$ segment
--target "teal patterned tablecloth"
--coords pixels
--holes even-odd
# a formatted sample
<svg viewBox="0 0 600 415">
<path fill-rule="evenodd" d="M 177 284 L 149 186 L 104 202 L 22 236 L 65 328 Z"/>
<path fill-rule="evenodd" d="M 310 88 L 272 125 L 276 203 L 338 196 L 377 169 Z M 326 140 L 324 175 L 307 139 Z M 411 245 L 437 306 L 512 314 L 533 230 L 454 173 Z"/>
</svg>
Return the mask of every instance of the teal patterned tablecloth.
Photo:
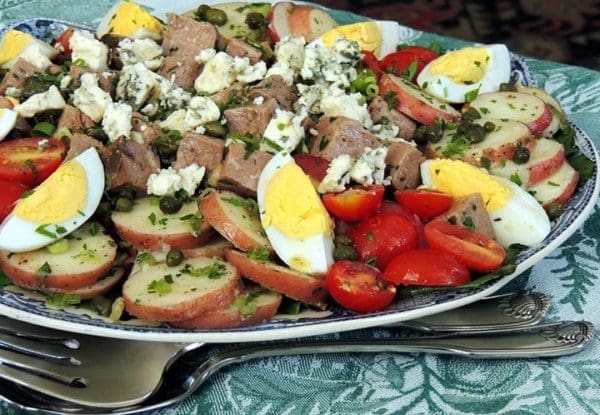
<svg viewBox="0 0 600 415">
<path fill-rule="evenodd" d="M 379 354 L 311 356 L 266 359 L 233 367 L 217 375 L 189 400 L 159 413 L 175 415 L 200 414 L 388 414 L 392 413 L 415 414 L 490 414 L 587 414 L 600 413 L 600 340 L 597 330 L 591 347 L 574 356 L 545 360 L 471 360 L 463 358 L 383 353 Z M 587 319 L 600 328 L 600 210 L 597 206 L 583 227 L 559 248 L 503 290 L 533 289 L 548 294 L 552 301 L 548 319 Z M 581 127 L 593 140 L 596 146 L 600 148 L 600 73 L 587 69 L 526 58 L 539 84 L 559 100 L 571 120 Z M 94 26 L 116 0 L 0 0 L 0 23 L 4 24 L 32 17 L 51 17 L 74 21 Z M 428 44 L 433 40 L 441 41 L 447 47 L 459 46 L 458 41 L 405 28 L 404 35 L 416 43 Z M 358 16 L 336 11 L 335 17 L 345 23 L 356 21 Z M 0 413 L 15 414 L 21 412 L 12 407 L 0 406 Z"/>
</svg>

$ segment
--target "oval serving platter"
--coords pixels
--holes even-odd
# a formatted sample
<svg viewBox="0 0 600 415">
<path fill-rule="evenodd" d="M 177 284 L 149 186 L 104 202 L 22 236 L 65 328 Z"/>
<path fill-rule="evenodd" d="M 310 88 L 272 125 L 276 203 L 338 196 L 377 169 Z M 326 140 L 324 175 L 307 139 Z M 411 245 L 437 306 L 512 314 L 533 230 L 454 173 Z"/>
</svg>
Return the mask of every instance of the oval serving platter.
<svg viewBox="0 0 600 415">
<path fill-rule="evenodd" d="M 599 157 L 590 139 L 578 126 L 572 125 L 576 132 L 576 144 L 586 156 L 593 160 L 595 167 L 594 176 L 578 189 L 567 205 L 564 214 L 552 223 L 552 231 L 543 243 L 521 253 L 518 258 L 518 265 L 514 273 L 469 291 L 461 290 L 424 294 L 409 298 L 400 298 L 385 311 L 359 315 L 333 306 L 322 312 L 305 312 L 297 316 L 277 316 L 274 320 L 255 326 L 232 329 L 188 330 L 174 328 L 164 325 L 151 326 L 144 322 L 136 320 L 115 323 L 78 307 L 59 309 L 48 306 L 41 295 L 10 285 L 0 289 L 0 314 L 30 323 L 72 332 L 117 338 L 175 342 L 247 342 L 300 337 L 345 331 L 395 323 L 441 312 L 466 305 L 491 295 L 549 254 L 575 232 L 592 212 L 597 199 L 600 186 L 600 177 L 598 171 Z M 29 33 L 41 39 L 50 40 L 69 27 L 92 30 L 82 25 L 56 19 L 33 18 L 9 26 Z M 512 81 L 519 80 L 530 87 L 537 83 L 525 60 L 511 53 Z M 165 3 L 154 0 L 147 0 L 139 2 L 149 6 L 158 17 L 165 17 Z M 186 1 L 176 2 L 176 8 L 171 12 L 181 13 L 192 9 L 197 2 Z M 400 26 L 405 41 L 413 41 L 415 30 Z M 333 18 L 339 18 L 333 10 Z"/>
</svg>

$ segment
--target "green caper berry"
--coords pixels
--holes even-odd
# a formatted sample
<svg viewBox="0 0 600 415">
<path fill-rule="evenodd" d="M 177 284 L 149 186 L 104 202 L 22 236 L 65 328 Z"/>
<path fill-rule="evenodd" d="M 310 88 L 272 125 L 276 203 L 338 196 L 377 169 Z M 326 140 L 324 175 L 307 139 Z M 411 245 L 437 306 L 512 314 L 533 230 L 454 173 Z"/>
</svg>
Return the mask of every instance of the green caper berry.
<svg viewBox="0 0 600 415">
<path fill-rule="evenodd" d="M 133 208 L 133 200 L 125 197 L 120 197 L 116 200 L 115 205 L 115 210 L 119 212 L 128 212 L 132 210 Z"/>
<path fill-rule="evenodd" d="M 509 83 L 501 83 L 499 86 L 499 91 L 504 92 L 518 92 L 518 90 L 515 84 Z"/>
<path fill-rule="evenodd" d="M 559 217 L 564 212 L 564 208 L 563 205 L 559 204 L 560 203 L 552 202 L 546 209 L 549 218 L 551 219 L 555 219 Z"/>
<path fill-rule="evenodd" d="M 523 164 L 528 162 L 530 158 L 530 152 L 528 148 L 519 145 L 516 149 L 514 154 L 512 158 L 512 161 L 518 164 Z"/>
<path fill-rule="evenodd" d="M 171 267 L 179 265 L 183 260 L 183 255 L 181 251 L 179 250 L 171 250 L 167 253 L 166 260 L 166 264 Z"/>
<path fill-rule="evenodd" d="M 466 122 L 462 122 L 459 126 L 457 130 L 459 133 L 463 134 L 468 141 L 472 143 L 479 143 L 485 139 L 486 132 L 484 127 L 480 125 Z"/>
<path fill-rule="evenodd" d="M 205 124 L 204 126 L 206 134 L 209 135 L 216 137 L 221 137 L 219 138 L 225 137 L 226 133 L 227 133 L 226 129 L 224 125 L 222 125 L 220 121 L 213 121 Z"/>
<path fill-rule="evenodd" d="M 206 5 L 207 4 L 203 4 L 199 6 L 194 13 L 196 20 L 205 21 L 206 19 L 206 11 L 210 9 L 210 6 Z"/>
<path fill-rule="evenodd" d="M 265 18 L 261 13 L 255 12 L 251 12 L 246 16 L 245 23 L 247 24 L 250 29 L 255 30 L 260 29 L 266 27 L 267 23 Z"/>
<path fill-rule="evenodd" d="M 443 126 L 439 123 L 434 123 L 426 128 L 425 132 L 425 136 L 429 142 L 434 143 L 436 143 L 440 141 L 443 136 Z"/>
<path fill-rule="evenodd" d="M 211 8 L 205 11 L 205 13 L 206 21 L 217 26 L 222 26 L 228 21 L 227 14 L 223 11 L 219 9 Z"/>
<path fill-rule="evenodd" d="M 489 132 L 493 132 L 495 130 L 496 126 L 493 122 L 489 121 L 488 121 L 484 123 L 484 128 L 489 134 Z"/>
<path fill-rule="evenodd" d="M 134 191 L 128 188 L 125 188 L 119 191 L 119 197 L 127 198 L 128 199 L 133 200 L 134 198 Z"/>
<path fill-rule="evenodd" d="M 344 259 L 351 260 L 353 261 L 358 259 L 358 256 L 356 251 L 352 246 L 346 245 L 340 245 L 335 247 L 333 254 L 335 260 L 340 260 Z"/>
<path fill-rule="evenodd" d="M 176 213 L 180 210 L 182 206 L 182 202 L 178 198 L 171 196 L 162 196 L 159 202 L 159 207 L 162 212 L 168 214 L 172 214 Z"/>
<path fill-rule="evenodd" d="M 427 127 L 425 125 L 421 125 L 416 128 L 414 133 L 413 140 L 418 144 L 425 144 L 427 143 L 426 130 Z"/>
<path fill-rule="evenodd" d="M 110 213 L 112 209 L 111 203 L 107 201 L 104 201 L 100 202 L 96 211 L 96 214 L 101 217 L 106 217 L 111 214 Z"/>
<path fill-rule="evenodd" d="M 344 234 L 337 234 L 334 239 L 334 243 L 336 246 L 339 245 L 350 245 L 352 244 L 352 240 L 351 239 L 348 235 Z"/>
<path fill-rule="evenodd" d="M 462 115 L 462 119 L 466 121 L 473 121 L 481 118 L 481 115 L 475 108 L 471 107 L 465 111 Z"/>
</svg>

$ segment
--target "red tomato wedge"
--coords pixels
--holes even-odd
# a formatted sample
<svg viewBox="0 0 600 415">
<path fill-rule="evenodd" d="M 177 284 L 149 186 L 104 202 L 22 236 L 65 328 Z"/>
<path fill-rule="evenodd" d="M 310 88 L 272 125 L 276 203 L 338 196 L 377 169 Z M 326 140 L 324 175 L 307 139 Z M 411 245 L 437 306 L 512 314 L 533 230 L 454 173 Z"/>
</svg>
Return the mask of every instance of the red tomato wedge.
<svg viewBox="0 0 600 415">
<path fill-rule="evenodd" d="M 505 250 L 495 241 L 485 235 L 475 232 L 469 230 L 460 226 L 450 224 L 441 220 L 435 220 L 425 225 L 424 229 L 425 233 L 425 237 L 430 247 L 447 253 L 453 256 L 469 269 L 480 272 L 490 272 L 498 268 L 502 263 L 506 254 Z"/>
<path fill-rule="evenodd" d="M 453 202 L 453 198 L 451 195 L 441 192 L 423 189 L 410 190 L 396 191 L 394 195 L 399 204 L 409 211 L 419 216 L 420 220 L 427 221 L 447 211 L 451 206 Z"/>
<path fill-rule="evenodd" d="M 398 76 L 402 76 L 408 72 L 411 64 L 416 65 L 415 71 L 411 78 L 412 82 L 424 67 L 425 63 L 417 55 L 409 51 L 401 50 L 402 51 L 395 52 L 388 55 L 383 58 L 380 63 L 380 67 L 382 71 L 392 73 Z"/>
<path fill-rule="evenodd" d="M 70 55 L 72 51 L 71 48 L 70 44 L 70 40 L 75 30 L 71 28 L 67 28 L 63 33 L 60 34 L 56 40 L 55 44 L 57 47 L 60 46 L 66 55 Z"/>
<path fill-rule="evenodd" d="M 10 181 L 4 180 L 0 180 L 0 223 L 10 214 L 14 207 L 15 203 L 25 192 L 29 190 L 29 188 L 22 184 Z"/>
<path fill-rule="evenodd" d="M 405 252 L 398 255 L 392 260 L 386 268 L 383 274 L 383 279 L 391 283 L 398 285 L 444 286 L 455 286 L 464 284 L 470 281 L 470 274 L 468 269 L 461 263 L 451 255 L 439 250 L 429 249 L 419 249 Z"/>
<path fill-rule="evenodd" d="M 420 46 L 411 46 L 400 50 L 403 52 L 411 53 L 413 54 L 424 63 L 426 64 L 437 58 L 439 55 L 432 50 L 428 48 Z"/>
<path fill-rule="evenodd" d="M 373 185 L 373 186 L 357 188 L 351 188 L 339 193 L 328 193 L 323 196 L 323 201 L 325 206 L 330 213 L 336 217 L 351 222 L 365 219 L 370 216 L 378 209 L 382 202 L 385 189 L 383 185 Z"/>
<path fill-rule="evenodd" d="M 401 214 L 390 212 L 385 212 L 374 215 L 360 223 L 349 235 L 361 261 L 371 263 L 379 269 L 384 269 L 393 258 L 400 253 L 417 248 L 418 236 L 416 229 L 408 219 Z"/>
<path fill-rule="evenodd" d="M 0 143 L 0 179 L 21 183 L 30 186 L 34 186 L 40 183 L 56 170 L 62 161 L 65 150 L 65 146 L 61 140 L 53 138 L 33 137 L 34 138 L 16 139 Z"/>
<path fill-rule="evenodd" d="M 383 72 L 380 66 L 380 62 L 373 53 L 369 51 L 362 50 L 363 58 L 362 62 L 365 67 L 369 69 L 379 78 Z"/>
<path fill-rule="evenodd" d="M 381 310 L 388 306 L 393 300 L 397 291 L 394 286 L 382 280 L 380 271 L 373 267 L 360 263 L 347 260 L 342 260 L 335 263 L 331 266 L 326 276 L 326 287 L 333 298 L 337 302 L 342 306 L 353 311 L 361 313 L 373 312 Z"/>
</svg>

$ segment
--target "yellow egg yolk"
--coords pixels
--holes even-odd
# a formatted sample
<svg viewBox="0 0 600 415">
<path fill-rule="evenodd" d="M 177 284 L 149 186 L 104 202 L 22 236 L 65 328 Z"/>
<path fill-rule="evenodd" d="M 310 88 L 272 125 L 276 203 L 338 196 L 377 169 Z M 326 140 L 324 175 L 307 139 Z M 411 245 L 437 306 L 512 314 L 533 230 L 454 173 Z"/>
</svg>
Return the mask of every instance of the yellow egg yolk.
<svg viewBox="0 0 600 415">
<path fill-rule="evenodd" d="M 264 207 L 265 212 L 262 221 L 263 228 L 273 226 L 282 233 L 291 238 L 298 239 L 320 234 L 329 234 L 332 228 L 332 222 L 308 176 L 295 163 L 289 163 L 284 166 L 276 173 L 267 186 L 265 194 Z"/>
<path fill-rule="evenodd" d="M 497 180 L 484 170 L 475 167 L 462 161 L 445 159 L 432 160 L 429 165 L 429 170 L 433 188 L 450 194 L 456 198 L 468 195 L 474 193 L 479 193 L 482 197 L 488 211 L 492 212 L 506 205 L 512 195 L 512 190 Z"/>
<path fill-rule="evenodd" d="M 77 160 L 70 160 L 62 165 L 39 186 L 35 190 L 31 195 L 20 201 L 14 209 L 14 213 L 19 217 L 26 220 L 47 224 L 58 223 L 80 214 L 85 205 L 87 194 L 87 183 L 85 170 Z"/>
<path fill-rule="evenodd" d="M 0 65 L 2 65 L 14 58 L 29 44 L 34 41 L 33 37 L 29 34 L 16 30 L 9 30 L 4 36 L 0 45 Z"/>
<path fill-rule="evenodd" d="M 450 78 L 456 82 L 467 84 L 479 81 L 484 76 L 489 58 L 486 48 L 480 47 L 470 47 L 450 52 L 443 55 L 432 62 L 430 69 L 432 74 L 437 75 L 444 75 Z"/>
<path fill-rule="evenodd" d="M 327 48 L 331 48 L 338 38 L 343 37 L 349 40 L 358 42 L 362 50 L 366 50 L 372 52 L 377 55 L 379 54 L 382 41 L 380 27 L 374 22 L 362 22 L 338 27 L 329 31 L 321 36 L 322 44 Z"/>
<path fill-rule="evenodd" d="M 158 35 L 161 35 L 163 30 L 162 24 L 153 16 L 137 4 L 125 1 L 121 3 L 112 17 L 109 23 L 108 32 L 112 34 L 132 37 L 139 29 L 145 29 Z"/>
</svg>

